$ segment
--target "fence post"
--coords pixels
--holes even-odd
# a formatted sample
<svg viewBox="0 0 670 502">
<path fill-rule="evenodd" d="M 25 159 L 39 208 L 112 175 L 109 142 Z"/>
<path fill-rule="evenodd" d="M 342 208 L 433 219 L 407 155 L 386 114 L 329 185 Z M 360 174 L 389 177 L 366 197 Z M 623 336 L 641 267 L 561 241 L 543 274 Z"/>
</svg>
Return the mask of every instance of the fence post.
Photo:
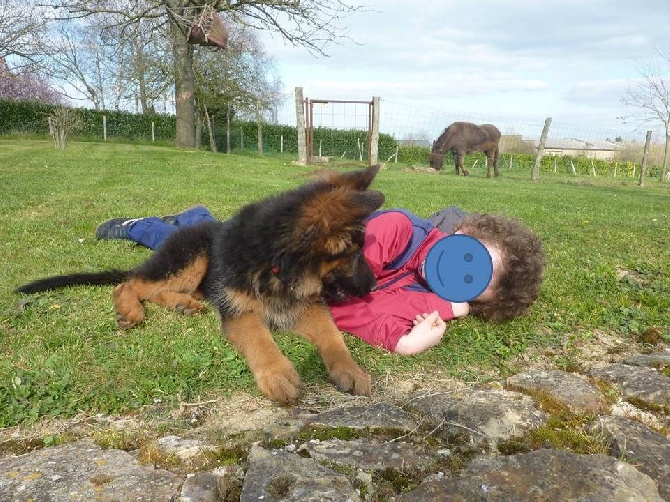
<svg viewBox="0 0 670 502">
<path fill-rule="evenodd" d="M 371 127 L 370 144 L 369 165 L 374 165 L 378 163 L 378 153 L 379 131 L 380 105 L 380 96 L 373 96 L 372 105 L 372 118 Z"/>
<path fill-rule="evenodd" d="M 155 123 L 153 120 L 151 123 L 151 132 L 152 142 L 155 142 Z"/>
<path fill-rule="evenodd" d="M 547 136 L 552 120 L 551 116 L 545 119 L 545 123 L 543 129 L 538 147 L 538 151 L 532 171 L 531 176 L 531 181 L 537 181 L 539 178 L 539 170 L 541 161 L 544 154 L 544 150 Z"/>
<path fill-rule="evenodd" d="M 641 187 L 644 187 L 644 182 L 646 171 L 647 161 L 649 154 L 652 132 L 651 130 L 650 130 L 646 132 L 646 137 L 644 150 L 641 165 L 639 183 L 637 184 Z"/>
<path fill-rule="evenodd" d="M 257 132 L 257 147 L 259 155 L 262 156 L 264 155 L 263 144 L 262 116 L 261 111 L 261 104 L 260 100 L 256 100 L 256 110 Z"/>
<path fill-rule="evenodd" d="M 103 141 L 106 141 L 107 139 L 107 119 L 106 115 L 103 115 Z"/>
<path fill-rule="evenodd" d="M 296 125 L 297 129 L 298 153 L 298 163 L 304 165 L 307 163 L 307 148 L 306 141 L 305 118 L 305 109 L 303 97 L 303 87 L 295 87 L 295 100 L 297 124 Z"/>
</svg>

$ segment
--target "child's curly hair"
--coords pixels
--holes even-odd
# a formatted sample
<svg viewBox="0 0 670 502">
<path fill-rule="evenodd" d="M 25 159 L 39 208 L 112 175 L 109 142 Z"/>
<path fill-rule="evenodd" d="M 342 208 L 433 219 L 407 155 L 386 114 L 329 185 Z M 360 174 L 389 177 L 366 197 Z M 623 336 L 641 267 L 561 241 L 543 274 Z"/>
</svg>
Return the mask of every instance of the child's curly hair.
<svg viewBox="0 0 670 502">
<path fill-rule="evenodd" d="M 470 301 L 470 310 L 471 314 L 493 322 L 501 322 L 523 315 L 538 297 L 542 278 L 545 261 L 541 241 L 537 235 L 517 220 L 495 215 L 483 214 L 472 214 L 463 219 L 454 229 L 476 238 L 489 245 L 495 246 L 500 249 L 502 266 L 495 280 L 492 299 L 484 301 Z"/>
</svg>

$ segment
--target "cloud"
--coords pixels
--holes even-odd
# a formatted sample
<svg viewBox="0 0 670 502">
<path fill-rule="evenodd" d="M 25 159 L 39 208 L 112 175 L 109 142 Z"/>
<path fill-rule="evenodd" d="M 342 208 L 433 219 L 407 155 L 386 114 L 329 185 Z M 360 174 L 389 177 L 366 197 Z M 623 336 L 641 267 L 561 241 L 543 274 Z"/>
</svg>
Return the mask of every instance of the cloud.
<svg viewBox="0 0 670 502">
<path fill-rule="evenodd" d="M 287 88 L 302 86 L 307 96 L 324 99 L 366 99 L 375 96 L 416 107 L 426 106 L 436 110 L 453 110 L 486 116 L 506 114 L 511 122 L 516 117 L 544 117 L 552 115 L 559 120 L 575 119 L 585 126 L 617 125 L 616 117 L 625 113 L 620 100 L 629 82 L 639 77 L 636 62 L 651 56 L 667 42 L 667 20 L 670 16 L 670 3 L 666 0 L 541 0 L 482 0 L 475 2 L 452 0 L 413 0 L 367 0 L 367 11 L 355 14 L 346 21 L 351 40 L 328 47 L 330 57 L 315 57 L 303 49 L 293 48 L 275 40 L 270 50 L 276 57 Z"/>
<path fill-rule="evenodd" d="M 577 104 L 586 104 L 590 105 L 619 103 L 628 88 L 629 81 L 622 79 L 604 79 L 606 80 L 577 81 L 565 94 L 564 98 L 567 102 Z"/>
</svg>

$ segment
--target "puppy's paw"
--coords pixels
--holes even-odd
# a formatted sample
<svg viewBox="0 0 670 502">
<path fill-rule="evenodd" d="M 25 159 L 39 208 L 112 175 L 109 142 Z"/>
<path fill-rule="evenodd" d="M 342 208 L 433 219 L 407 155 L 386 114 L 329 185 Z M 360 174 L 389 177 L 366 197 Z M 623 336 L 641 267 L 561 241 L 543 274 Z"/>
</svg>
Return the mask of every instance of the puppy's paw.
<svg viewBox="0 0 670 502">
<path fill-rule="evenodd" d="M 187 304 L 178 304 L 174 307 L 176 311 L 181 314 L 190 316 L 195 314 L 206 309 L 205 305 L 201 303 L 196 301 L 192 301 Z"/>
<path fill-rule="evenodd" d="M 124 330 L 130 329 L 143 322 L 145 318 L 145 313 L 143 309 L 129 312 L 116 312 L 116 320 L 119 327 Z"/>
<path fill-rule="evenodd" d="M 295 368 L 287 358 L 284 362 L 276 362 L 260 371 L 255 374 L 256 381 L 259 388 L 267 397 L 273 401 L 283 405 L 294 403 L 300 395 L 301 391 L 301 379 Z"/>
<path fill-rule="evenodd" d="M 339 390 L 343 392 L 348 392 L 355 395 L 359 395 L 370 396 L 372 391 L 371 377 L 353 362 L 350 363 L 340 362 L 333 365 L 329 372 L 329 377 Z"/>
</svg>

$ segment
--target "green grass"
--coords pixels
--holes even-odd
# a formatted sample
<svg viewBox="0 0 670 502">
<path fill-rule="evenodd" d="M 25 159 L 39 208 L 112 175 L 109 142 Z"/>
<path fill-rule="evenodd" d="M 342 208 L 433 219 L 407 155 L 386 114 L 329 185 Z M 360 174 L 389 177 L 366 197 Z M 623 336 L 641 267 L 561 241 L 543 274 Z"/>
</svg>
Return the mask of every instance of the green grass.
<svg viewBox="0 0 670 502">
<path fill-rule="evenodd" d="M 126 241 L 96 241 L 92 232 L 100 221 L 112 217 L 170 214 L 197 202 L 207 205 L 220 218 L 229 217 L 243 204 L 303 183 L 313 168 L 295 166 L 289 156 L 226 155 L 142 145 L 88 143 L 71 143 L 66 150 L 57 150 L 48 141 L 0 139 L 0 224 L 3 266 L 0 270 L 0 427 L 34 420 L 42 416 L 71 416 L 79 412 L 92 413 L 128 412 L 159 400 L 170 405 L 182 400 L 212 398 L 240 390 L 258 392 L 246 365 L 220 333 L 215 313 L 186 318 L 150 305 L 146 324 L 124 333 L 116 328 L 110 287 L 78 287 L 23 298 L 13 293 L 15 286 L 40 277 L 68 272 L 133 267 L 151 253 Z M 548 263 L 541 297 L 528 316 L 502 325 L 491 325 L 472 318 L 451 323 L 441 345 L 415 357 L 394 356 L 348 336 L 347 342 L 356 360 L 374 376 L 442 373 L 475 382 L 504 369 L 507 359 L 530 347 L 554 344 L 567 337 L 586 337 L 600 329 L 632 338 L 653 327 L 670 343 L 670 186 L 649 179 L 645 188 L 636 187 L 636 179 L 576 177 L 565 174 L 542 173 L 539 183 L 531 183 L 529 172 L 504 169 L 500 179 L 486 179 L 480 167 L 468 178 L 456 177 L 448 166 L 440 173 L 412 172 L 393 164 L 379 174 L 373 185 L 386 194 L 386 207 L 405 207 L 423 216 L 452 203 L 471 211 L 492 212 L 515 216 L 537 231 L 544 241 Z M 277 334 L 278 342 L 306 381 L 326 382 L 327 378 L 314 347 L 288 334 Z"/>
</svg>

